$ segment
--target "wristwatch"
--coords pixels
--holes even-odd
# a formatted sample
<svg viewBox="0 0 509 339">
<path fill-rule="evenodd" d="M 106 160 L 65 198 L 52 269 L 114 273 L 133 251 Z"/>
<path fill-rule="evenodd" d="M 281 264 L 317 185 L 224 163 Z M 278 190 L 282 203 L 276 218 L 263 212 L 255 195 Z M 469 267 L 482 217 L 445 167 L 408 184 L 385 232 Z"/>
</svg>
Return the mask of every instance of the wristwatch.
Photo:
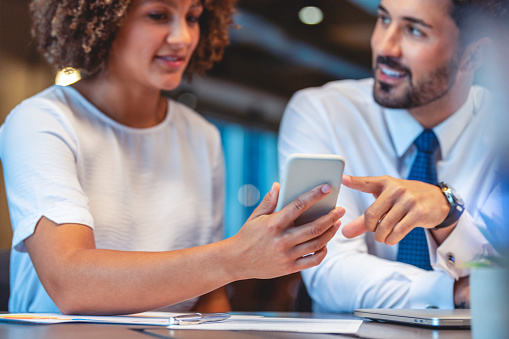
<svg viewBox="0 0 509 339">
<path fill-rule="evenodd" d="M 454 189 L 443 182 L 441 182 L 437 185 L 441 190 L 450 205 L 450 209 L 448 214 L 444 221 L 440 224 L 433 229 L 438 229 L 450 226 L 455 223 L 459 219 L 462 214 L 464 210 L 464 203 L 460 196 Z"/>
</svg>

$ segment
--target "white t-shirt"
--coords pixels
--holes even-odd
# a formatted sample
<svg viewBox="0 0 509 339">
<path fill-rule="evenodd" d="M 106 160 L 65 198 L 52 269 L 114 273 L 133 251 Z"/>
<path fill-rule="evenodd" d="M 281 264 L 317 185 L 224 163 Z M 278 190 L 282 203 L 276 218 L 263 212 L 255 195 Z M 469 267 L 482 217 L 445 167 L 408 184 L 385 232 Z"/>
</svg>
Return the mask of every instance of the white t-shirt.
<svg viewBox="0 0 509 339">
<path fill-rule="evenodd" d="M 500 120 L 495 115 L 498 111 L 488 109 L 487 91 L 474 85 L 462 107 L 449 118 L 433 129 L 440 143 L 440 152 L 437 167 L 438 180 L 447 183 L 458 191 L 465 202 L 466 210 L 452 234 L 439 248 L 427 230 L 427 237 L 433 271 L 427 271 L 396 261 L 398 245 L 388 246 L 374 240 L 373 233 L 369 232 L 353 239 L 346 239 L 340 231 L 329 244 L 327 257 L 319 266 L 303 271 L 303 277 L 313 301 L 313 310 L 321 312 L 350 312 L 357 308 L 424 308 L 431 305 L 443 308 L 453 308 L 453 280 L 469 274 L 463 264 L 482 252 L 491 248 L 478 229 L 483 225 L 481 211 L 489 216 L 496 211 L 497 203 L 496 175 L 494 157 L 497 140 L 494 132 Z M 417 151 L 412 143 L 424 128 L 404 109 L 384 109 L 373 100 L 373 79 L 330 82 L 322 87 L 305 89 L 296 93 L 287 106 L 281 125 L 279 137 L 279 163 L 281 172 L 287 157 L 292 153 L 326 153 L 342 155 L 346 161 L 345 174 L 360 176 L 376 176 L 387 175 L 398 178 L 407 178 Z M 337 204 L 346 208 L 346 214 L 342 219 L 343 226 L 360 215 L 375 201 L 373 195 L 353 190 L 342 186 Z"/>
<path fill-rule="evenodd" d="M 217 129 L 193 111 L 180 103 L 170 100 L 165 120 L 153 127 L 142 129 L 128 127 L 113 120 L 101 112 L 72 87 L 53 86 L 22 102 L 10 113 L 0 130 L 0 157 L 2 161 L 13 232 L 13 249 L 11 253 L 11 296 L 8 307 L 11 312 L 58 312 L 57 308 L 46 293 L 37 276 L 24 245 L 24 240 L 32 234 L 42 215 L 58 224 L 67 223 L 83 224 L 93 229 L 97 248 L 133 251 L 165 251 L 197 246 L 221 240 L 223 236 L 224 165 L 220 137 Z M 196 300 L 176 305 L 176 310 L 189 310 Z"/>
</svg>

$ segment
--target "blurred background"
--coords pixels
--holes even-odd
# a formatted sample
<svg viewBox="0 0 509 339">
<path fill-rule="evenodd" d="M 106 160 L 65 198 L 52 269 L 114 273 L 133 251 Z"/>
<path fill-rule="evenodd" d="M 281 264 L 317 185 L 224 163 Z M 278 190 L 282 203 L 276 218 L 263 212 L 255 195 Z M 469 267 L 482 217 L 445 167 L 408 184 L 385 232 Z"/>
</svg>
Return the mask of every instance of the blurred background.
<svg viewBox="0 0 509 339">
<path fill-rule="evenodd" d="M 242 28 L 231 31 L 231 45 L 227 48 L 223 61 L 218 64 L 203 78 L 195 78 L 192 83 L 185 83 L 167 95 L 190 106 L 216 125 L 222 134 L 226 164 L 225 238 L 236 233 L 261 199 L 269 190 L 273 181 L 278 181 L 277 154 L 277 132 L 284 108 L 293 93 L 303 88 L 321 85 L 331 80 L 364 78 L 371 75 L 369 38 L 374 26 L 378 0 L 240 0 L 236 22 Z M 56 75 L 39 56 L 31 43 L 28 8 L 29 0 L 0 0 L 0 124 L 15 105 L 54 83 Z M 237 311 L 293 311 L 299 282 L 299 274 L 289 276 L 270 280 L 252 280 L 237 282 L 229 286 L 233 309 Z M 495 32 L 498 36 L 496 45 L 498 59 L 489 60 L 486 67 L 477 74 L 477 82 L 489 85 L 500 99 L 499 108 L 506 110 L 509 104 L 507 94 L 509 76 L 506 58 L 509 48 L 509 32 L 506 24 L 505 29 Z M 2 175 L 0 166 L 0 251 L 10 249 L 12 236 Z M 497 74 L 496 81 L 486 81 L 486 74 Z M 507 178 L 508 168 L 502 168 Z"/>
<path fill-rule="evenodd" d="M 218 126 L 222 134 L 225 152 L 227 183 L 226 189 L 225 238 L 236 233 L 258 203 L 278 178 L 276 141 L 278 127 L 285 105 L 293 93 L 302 88 L 321 85 L 331 80 L 368 77 L 370 73 L 370 58 L 369 37 L 374 26 L 377 0 L 240 0 L 236 22 L 242 28 L 231 31 L 231 43 L 222 62 L 218 64 L 203 78 L 195 78 L 192 83 L 185 83 L 167 95 L 190 106 Z M 44 62 L 31 43 L 28 8 L 29 0 L 0 0 L 0 124 L 15 105 L 54 83 L 56 74 Z M 299 275 L 292 276 L 266 281 L 246 281 L 233 284 L 230 290 L 234 310 L 292 310 Z M 10 249 L 12 235 L 2 178 L 0 182 L 0 249 Z"/>
</svg>

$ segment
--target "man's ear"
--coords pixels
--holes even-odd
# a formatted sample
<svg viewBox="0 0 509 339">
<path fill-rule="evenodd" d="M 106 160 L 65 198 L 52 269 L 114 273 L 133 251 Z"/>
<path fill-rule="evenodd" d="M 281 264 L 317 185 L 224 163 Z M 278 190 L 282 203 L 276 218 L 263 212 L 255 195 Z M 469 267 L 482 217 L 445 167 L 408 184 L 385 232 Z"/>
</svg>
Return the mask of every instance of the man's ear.
<svg viewBox="0 0 509 339">
<path fill-rule="evenodd" d="M 492 40 L 486 37 L 477 40 L 468 44 L 464 51 L 463 50 L 461 68 L 465 71 L 474 71 L 478 69 L 484 62 L 487 58 L 490 48 L 492 44 Z"/>
</svg>

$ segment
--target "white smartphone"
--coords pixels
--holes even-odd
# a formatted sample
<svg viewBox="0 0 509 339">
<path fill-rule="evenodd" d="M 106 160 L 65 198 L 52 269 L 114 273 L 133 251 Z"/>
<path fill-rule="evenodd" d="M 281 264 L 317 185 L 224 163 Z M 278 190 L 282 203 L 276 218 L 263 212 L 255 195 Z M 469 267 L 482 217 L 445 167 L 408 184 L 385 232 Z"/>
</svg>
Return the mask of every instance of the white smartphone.
<svg viewBox="0 0 509 339">
<path fill-rule="evenodd" d="M 295 222 L 295 226 L 301 225 L 311 222 L 328 213 L 336 206 L 337 200 L 339 194 L 345 161 L 341 156 L 328 154 L 304 154 L 297 153 L 289 155 L 285 166 L 281 184 L 281 188 L 276 209 L 278 212 L 299 196 L 304 193 L 319 185 L 327 183 L 332 186 L 332 190 L 326 197 L 309 207 Z"/>
</svg>

